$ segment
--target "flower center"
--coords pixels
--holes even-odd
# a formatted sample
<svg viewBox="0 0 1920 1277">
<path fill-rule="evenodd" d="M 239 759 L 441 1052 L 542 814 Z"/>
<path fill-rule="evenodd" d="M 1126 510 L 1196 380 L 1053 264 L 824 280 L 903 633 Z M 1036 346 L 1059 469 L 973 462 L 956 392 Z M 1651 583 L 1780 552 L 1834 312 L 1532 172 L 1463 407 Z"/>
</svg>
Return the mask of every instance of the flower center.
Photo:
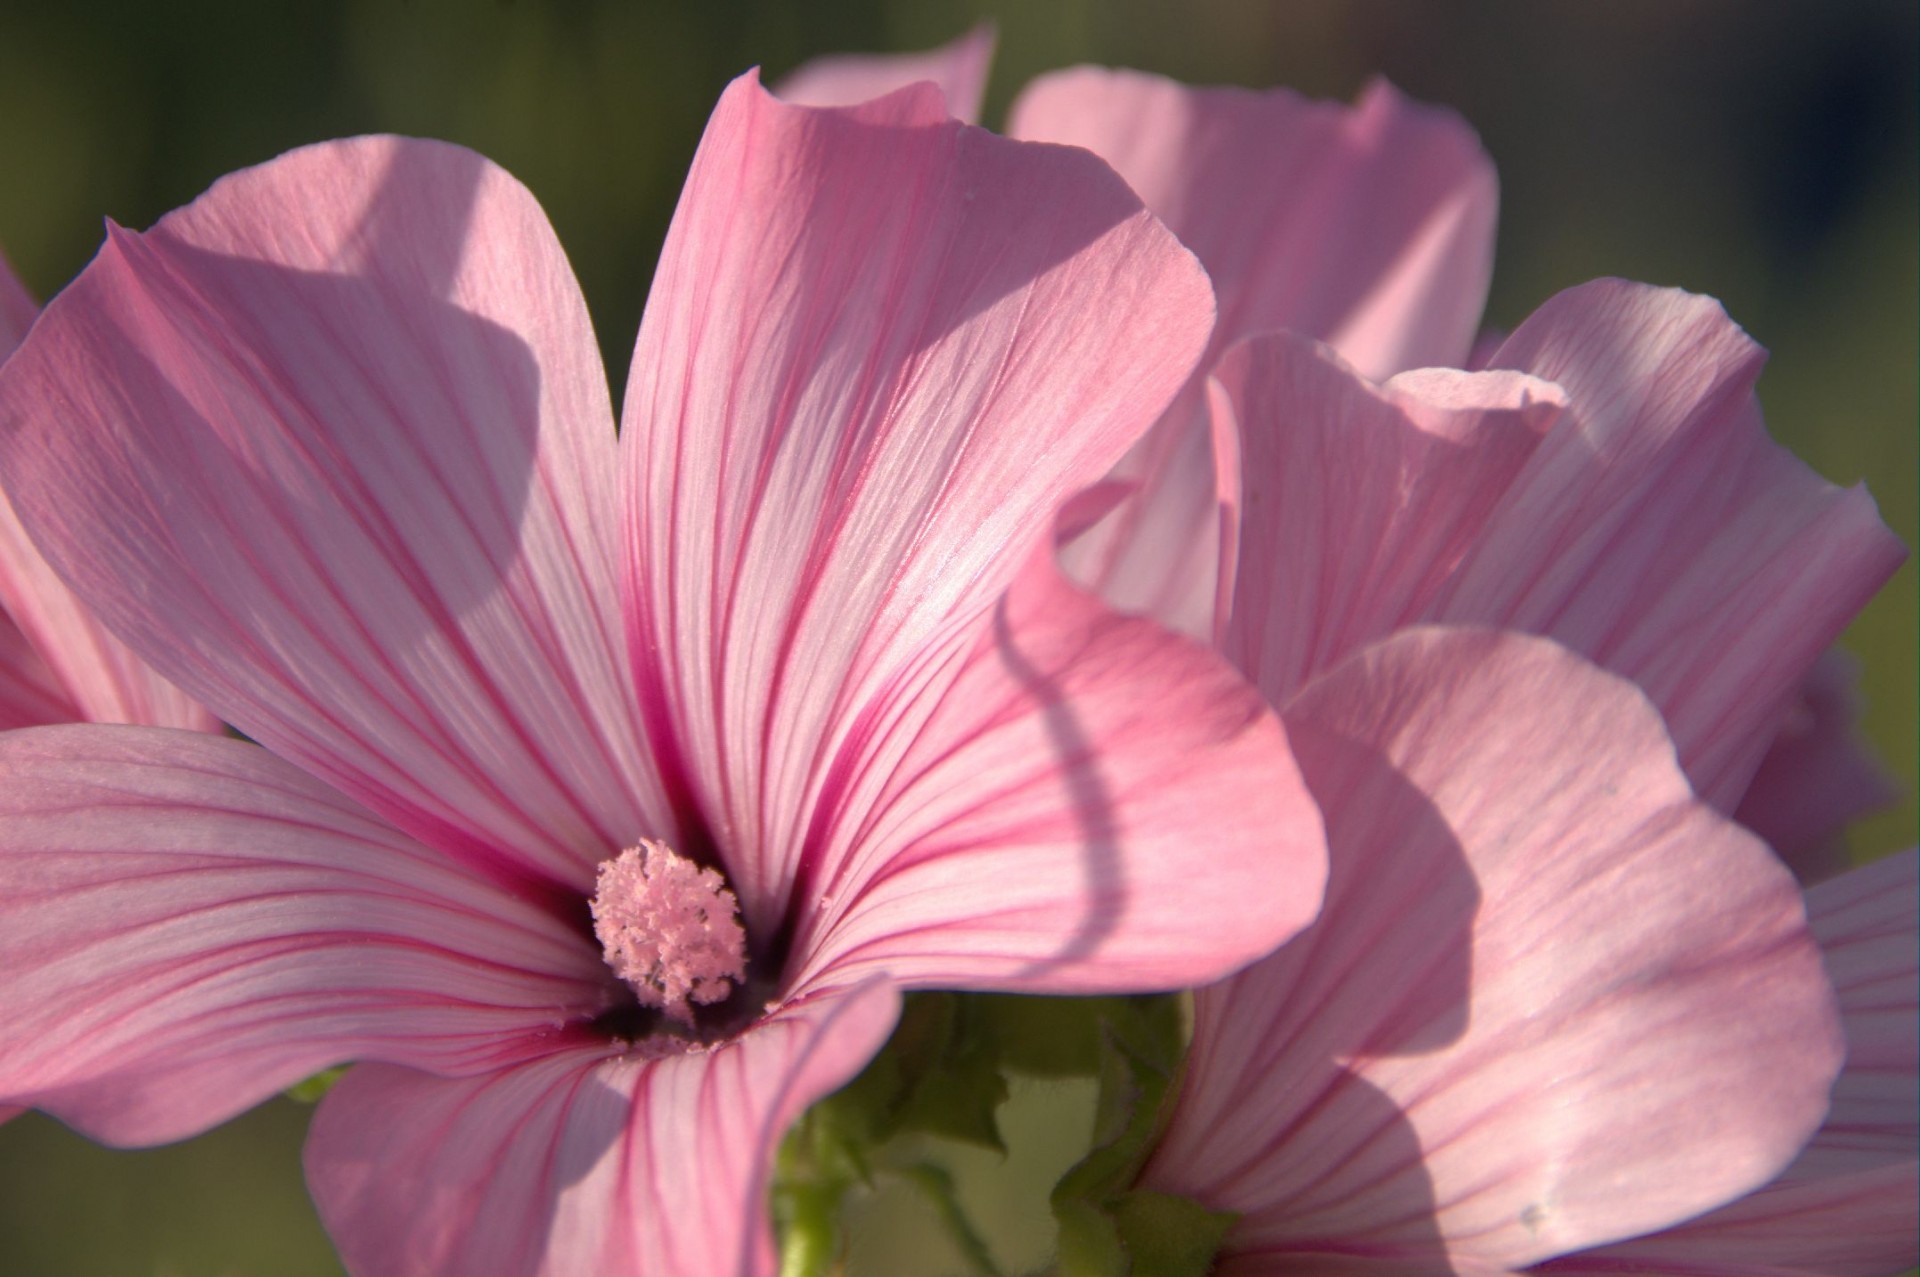
<svg viewBox="0 0 1920 1277">
<path fill-rule="evenodd" d="M 689 1027 L 692 1023 L 691 1002 L 706 1005 L 725 1000 L 745 974 L 745 936 L 737 916 L 737 900 L 718 871 L 700 866 L 657 841 L 644 839 L 599 866 L 597 888 L 590 907 L 609 967 L 634 990 L 640 1002 Z"/>
</svg>

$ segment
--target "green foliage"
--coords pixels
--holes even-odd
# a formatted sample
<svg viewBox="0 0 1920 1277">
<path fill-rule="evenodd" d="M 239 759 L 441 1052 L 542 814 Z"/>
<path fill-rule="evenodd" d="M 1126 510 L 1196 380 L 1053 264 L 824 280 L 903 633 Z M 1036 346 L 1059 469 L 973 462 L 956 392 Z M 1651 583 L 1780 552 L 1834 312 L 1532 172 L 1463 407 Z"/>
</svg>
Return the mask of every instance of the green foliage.
<svg viewBox="0 0 1920 1277">
<path fill-rule="evenodd" d="M 970 999 L 979 1023 L 996 1037 L 1001 1062 L 1007 1070 L 1039 1078 L 1094 1077 L 1100 1074 L 1103 1025 L 1139 1016 L 1144 1005 L 1174 1006 L 1174 999 L 1155 995 L 1072 998 L 1007 995 L 977 995 Z"/>
<path fill-rule="evenodd" d="M 284 1095 L 291 1100 L 304 1104 L 314 1104 L 324 1097 L 347 1071 L 350 1066 L 340 1065 L 320 1072 L 286 1089 Z"/>
<path fill-rule="evenodd" d="M 1130 1277 L 1205 1277 L 1227 1233 L 1238 1217 L 1232 1213 L 1212 1211 L 1188 1198 L 1136 1189 L 1119 1197 L 1111 1210 L 1123 1248 L 1131 1260 Z"/>
<path fill-rule="evenodd" d="M 838 1214 L 845 1186 L 837 1183 L 796 1182 L 783 1174 L 773 1193 L 773 1215 L 780 1240 L 779 1257 L 779 1277 L 825 1277 L 830 1273 L 839 1249 Z M 783 1171 L 787 1159 L 782 1157 Z"/>
<path fill-rule="evenodd" d="M 857 1185 L 872 1186 L 879 1171 L 902 1176 L 930 1198 L 949 1234 L 983 1277 L 999 1277 L 982 1242 L 961 1212 L 944 1170 L 919 1160 L 906 1160 L 899 1145 L 907 1136 L 935 1135 L 1005 1152 L 994 1114 L 1008 1093 L 999 1062 L 1000 1039 L 983 1021 L 975 1000 L 944 992 L 909 996 L 889 1044 L 855 1080 L 808 1111 L 782 1144 L 776 1176 L 773 1213 L 781 1235 L 781 1277 L 825 1277 L 842 1249 L 839 1220 L 845 1196 Z"/>
<path fill-rule="evenodd" d="M 917 1137 L 934 1135 L 1005 1153 L 996 1114 L 1008 1096 L 1008 1073 L 1051 1078 L 1096 1077 L 1101 1085 L 1093 1149 L 1056 1187 L 1051 1202 L 1060 1226 L 1060 1273 L 1065 1277 L 1201 1277 L 1231 1220 L 1178 1198 L 1132 1190 L 1133 1178 L 1151 1147 L 1161 1105 L 1184 1052 L 1185 1032 L 1180 1002 L 1171 995 L 1077 999 L 922 993 L 907 998 L 900 1022 L 887 1046 L 852 1083 L 808 1111 L 782 1144 L 773 1207 L 782 1238 L 782 1277 L 822 1277 L 831 1272 L 842 1247 L 838 1221 L 847 1193 L 884 1175 L 904 1180 L 926 1197 L 973 1277 L 1001 1277 L 992 1255 L 961 1207 L 948 1171 L 919 1155 Z"/>
<path fill-rule="evenodd" d="M 986 1244 L 963 1210 L 956 1194 L 952 1175 L 946 1168 L 930 1162 L 920 1162 L 902 1169 L 902 1175 L 929 1199 L 944 1230 L 953 1241 L 974 1277 L 1002 1277 Z"/>
<path fill-rule="evenodd" d="M 1211 1211 L 1188 1199 L 1134 1189 L 1133 1184 L 1159 1133 L 1162 1111 L 1184 1052 L 1184 1033 L 1175 999 L 1125 999 L 1126 1005 L 1102 1021 L 1099 1076 L 1100 1092 L 1092 1151 L 1058 1183 L 1050 1200 L 1060 1228 L 1058 1266 L 1061 1277 L 1203 1277 L 1235 1216 Z"/>
<path fill-rule="evenodd" d="M 921 993 L 907 998 L 899 1026 L 883 1051 L 854 1082 L 824 1103 L 850 1137 L 872 1146 L 915 1132 L 938 1135 L 1005 1152 L 994 1114 L 1008 1094 L 999 1059 L 1003 1043 L 984 1020 L 975 998 L 945 993 Z"/>
</svg>

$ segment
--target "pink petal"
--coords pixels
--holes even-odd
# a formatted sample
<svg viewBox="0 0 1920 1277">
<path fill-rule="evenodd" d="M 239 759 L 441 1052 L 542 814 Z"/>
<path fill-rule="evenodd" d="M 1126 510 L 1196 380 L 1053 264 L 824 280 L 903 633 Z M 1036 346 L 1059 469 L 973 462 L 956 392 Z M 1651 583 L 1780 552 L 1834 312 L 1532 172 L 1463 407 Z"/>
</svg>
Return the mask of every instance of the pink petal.
<svg viewBox="0 0 1920 1277">
<path fill-rule="evenodd" d="M 1318 906 L 1326 853 L 1319 819 L 1265 702 L 1210 652 L 1144 621 L 1120 618 L 1068 584 L 1042 552 L 934 708 L 903 702 L 865 748 L 887 763 L 863 770 L 880 780 L 848 794 L 847 809 L 862 814 L 801 887 L 812 904 L 794 941 L 811 966 L 843 980 L 881 969 L 910 985 L 1079 993 L 1184 987 L 1215 978 L 1269 952 L 1310 920 Z"/>
<path fill-rule="evenodd" d="M 1200 269 L 1098 160 L 1082 152 L 1016 143 L 949 121 L 931 89 L 914 89 L 846 112 L 795 108 L 770 97 L 749 76 L 730 87 L 711 120 L 665 248 L 636 351 L 623 426 L 631 644 L 650 737 L 694 783 L 680 806 L 700 812 L 747 910 L 749 931 L 775 932 L 793 880 L 836 827 L 841 790 L 874 764 L 855 757 L 900 701 L 931 708 L 992 622 L 992 609 L 1069 494 L 1096 481 L 1166 405 L 1205 342 L 1212 302 Z"/>
<path fill-rule="evenodd" d="M 1778 1179 L 1735 1203 L 1669 1230 L 1547 1264 L 1542 1271 L 1558 1273 L 1662 1272 L 1737 1277 L 1761 1271 L 1824 1277 L 1884 1277 L 1920 1263 L 1920 1016 L 1916 947 L 1920 942 L 1920 895 L 1916 894 L 1916 855 L 1911 849 L 1815 887 L 1808 894 L 1809 917 L 1838 992 L 1850 1056 L 1835 1086 L 1832 1112 L 1801 1155 Z"/>
<path fill-rule="evenodd" d="M 1751 392 L 1761 353 L 1710 299 L 1607 280 L 1559 295 L 1517 330 L 1495 359 L 1508 372 L 1407 374 L 1378 391 L 1284 337 L 1255 338 L 1223 364 L 1221 380 L 1243 436 L 1245 505 L 1236 604 L 1237 649 L 1270 694 L 1281 694 L 1358 643 L 1419 620 L 1498 625 L 1546 634 L 1641 685 L 1665 715 L 1688 775 L 1714 805 L 1730 811 L 1769 743 L 1806 669 L 1904 556 L 1863 490 L 1842 491 L 1820 479 L 1765 436 Z"/>
<path fill-rule="evenodd" d="M 1840 1053 L 1830 994 L 1791 879 L 1763 845 L 1692 798 L 1656 715 L 1635 690 L 1545 641 L 1506 633 L 1419 629 L 1373 647 L 1314 682 L 1285 713 L 1306 778 L 1327 817 L 1332 872 L 1320 920 L 1271 958 L 1199 994 L 1185 1090 L 1144 1182 L 1245 1214 L 1228 1247 L 1248 1255 L 1344 1254 L 1499 1269 L 1666 1224 L 1773 1176 L 1819 1122 Z"/>
<path fill-rule="evenodd" d="M 0 378 L 0 455 L 19 517 L 78 593 L 134 649 L 229 722 L 425 839 L 516 875 L 532 871 L 584 886 L 597 859 L 640 834 L 672 835 L 633 727 L 613 579 L 613 429 L 584 305 L 546 220 L 525 190 L 478 156 L 443 144 L 374 137 L 307 148 L 229 178 L 143 236 L 115 230 L 97 260 L 55 300 Z"/>
<path fill-rule="evenodd" d="M 775 1266 L 766 1206 L 772 1157 L 779 1136 L 804 1107 L 849 1080 L 887 1037 L 897 1013 L 898 994 L 883 982 L 783 1007 L 723 1046 L 646 1059 L 578 1049 L 477 1079 L 446 1080 L 399 1068 L 363 1065 L 342 1078 L 317 1112 L 306 1152 L 307 1180 L 321 1215 L 349 1268 L 359 1276 L 486 1273 L 493 1277 L 671 1274 L 773 1274 Z"/>
<path fill-rule="evenodd" d="M 0 730 L 78 720 L 82 715 L 51 670 L 22 633 L 10 620 L 0 616 Z"/>
<path fill-rule="evenodd" d="M 158 675 L 113 638 L 73 596 L 32 545 L 4 497 L 0 495 L 0 605 L 31 636 L 32 650 L 9 629 L 0 658 L 0 725 L 15 726 L 82 719 L 219 731 L 219 721 Z M 0 256 L 0 363 L 10 356 L 39 312 L 31 297 Z M 49 659 L 58 670 L 57 675 L 44 664 Z"/>
<path fill-rule="evenodd" d="M 950 43 L 924 52 L 907 54 L 847 54 L 815 58 L 796 69 L 773 86 L 778 97 L 797 105 L 827 107 L 859 105 L 920 82 L 932 82 L 943 94 L 949 114 L 964 122 L 977 124 L 997 38 L 992 22 L 983 22 Z"/>
<path fill-rule="evenodd" d="M 1911 848 L 1814 887 L 1806 894 L 1810 924 L 1821 945 L 1839 999 L 1849 1046 L 1849 1061 L 1835 1092 L 1832 1113 L 1812 1148 L 1835 1156 L 1850 1151 L 1871 1162 L 1891 1153 L 1911 1165 L 1920 1150 L 1920 1092 L 1914 1081 L 1920 1063 L 1920 950 L 1920 899 L 1915 851 Z"/>
<path fill-rule="evenodd" d="M 1862 486 L 1846 491 L 1827 483 L 1766 436 L 1752 390 L 1764 354 L 1711 299 L 1619 281 L 1602 281 L 1560 294 L 1516 329 L 1493 363 L 1557 382 L 1573 407 L 1568 420 L 1545 439 L 1432 614 L 1437 620 L 1491 622 L 1548 634 L 1636 682 L 1659 707 L 1695 787 L 1721 810 L 1731 810 L 1760 761 L 1808 668 L 1906 556 Z"/>
<path fill-rule="evenodd" d="M 1106 158 L 1205 265 L 1219 294 L 1220 318 L 1204 368 L 1231 342 L 1250 333 L 1285 328 L 1328 341 L 1369 376 L 1384 377 L 1406 367 L 1460 363 L 1469 349 L 1488 287 L 1497 192 L 1493 169 L 1471 130 L 1456 115 L 1412 103 L 1382 81 L 1370 86 L 1356 106 L 1310 101 L 1284 90 L 1197 89 L 1136 72 L 1081 68 L 1040 77 L 1016 101 L 1009 128 L 1012 135 L 1084 146 Z M 1219 539 L 1216 475 L 1201 387 L 1195 383 L 1120 469 L 1141 488 L 1137 498 L 1062 555 L 1071 574 L 1122 608 L 1145 613 L 1194 636 L 1212 638 Z"/>
<path fill-rule="evenodd" d="M 1022 93 L 1010 115 L 1012 136 L 1084 146 L 1107 159 L 1206 266 L 1221 299 L 1215 351 L 1250 333 L 1286 328 L 1327 341 L 1370 378 L 1382 379 L 1407 367 L 1460 365 L 1472 342 L 1490 279 L 1497 187 L 1493 168 L 1471 129 L 1452 112 L 1416 104 L 1382 81 L 1372 83 L 1354 106 L 1307 100 L 1289 91 L 1191 87 L 1143 73 L 1084 67 L 1041 76 Z"/>
<path fill-rule="evenodd" d="M 1556 386 L 1519 375 L 1426 372 L 1404 375 L 1379 388 L 1359 378 L 1325 347 L 1290 334 L 1273 334 L 1236 345 L 1216 370 L 1216 409 L 1240 427 L 1244 490 L 1240 528 L 1241 556 L 1223 648 L 1276 704 L 1283 705 L 1315 674 L 1427 613 L 1444 584 L 1473 550 L 1485 524 L 1565 405 Z"/>
<path fill-rule="evenodd" d="M 0 602 L 30 638 L 34 650 L 45 655 L 72 705 L 64 719 L 180 728 L 208 732 L 221 731 L 220 721 L 177 687 L 168 682 L 107 631 L 70 590 L 34 546 L 7 501 L 0 496 Z M 63 721 L 49 717 L 35 720 L 41 722 Z"/>
<path fill-rule="evenodd" d="M 43 1108 L 97 1139 L 125 1145 L 163 1142 L 199 1132 L 322 1068 L 351 1059 L 379 1059 L 455 1073 L 492 1067 L 523 1054 L 567 1020 L 599 1012 L 611 984 L 595 946 L 550 912 L 484 883 L 253 745 L 194 733 L 86 725 L 29 729 L 0 736 L 0 996 L 0 1101 Z"/>
<path fill-rule="evenodd" d="M 1806 880 L 1832 876 L 1847 864 L 1842 831 L 1853 819 L 1898 800 L 1900 789 L 1859 734 L 1858 661 L 1838 648 L 1827 650 L 1812 666 L 1793 705 L 1735 811 L 1735 818 L 1766 840 Z"/>
<path fill-rule="evenodd" d="M 1152 617 L 1163 625 L 1194 638 L 1212 640 L 1218 621 L 1222 553 L 1221 528 L 1230 524 L 1228 511 L 1239 482 L 1237 472 L 1220 451 L 1221 430 L 1209 426 L 1196 385 L 1190 385 L 1151 432 L 1118 464 L 1113 481 L 1131 489 L 1131 498 L 1063 546 L 1058 559 L 1071 577 L 1124 611 Z"/>
</svg>

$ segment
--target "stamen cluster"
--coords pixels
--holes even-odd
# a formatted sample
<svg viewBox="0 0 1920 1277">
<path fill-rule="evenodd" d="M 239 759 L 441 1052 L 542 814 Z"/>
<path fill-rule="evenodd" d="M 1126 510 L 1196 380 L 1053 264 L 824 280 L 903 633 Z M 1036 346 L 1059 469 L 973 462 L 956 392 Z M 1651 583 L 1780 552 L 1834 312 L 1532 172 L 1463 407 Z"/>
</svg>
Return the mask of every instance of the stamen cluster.
<svg viewBox="0 0 1920 1277">
<path fill-rule="evenodd" d="M 644 839 L 599 866 L 597 888 L 591 906 L 595 929 L 611 969 L 633 988 L 640 1002 L 682 1023 L 692 1023 L 691 1003 L 709 1005 L 726 999 L 745 974 L 745 936 L 738 919 L 737 899 L 718 871 L 702 867 L 657 841 Z"/>
</svg>

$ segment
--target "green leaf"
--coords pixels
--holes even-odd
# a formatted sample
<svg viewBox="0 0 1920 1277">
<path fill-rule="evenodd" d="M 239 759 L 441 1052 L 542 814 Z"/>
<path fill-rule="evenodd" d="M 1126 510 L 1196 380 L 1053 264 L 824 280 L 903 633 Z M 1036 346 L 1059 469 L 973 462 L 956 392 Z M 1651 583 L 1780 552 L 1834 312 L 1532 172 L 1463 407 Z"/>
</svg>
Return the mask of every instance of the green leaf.
<svg viewBox="0 0 1920 1277">
<path fill-rule="evenodd" d="M 955 1193 L 952 1176 L 945 1168 L 930 1162 L 920 1162 L 901 1169 L 901 1174 L 930 1200 L 944 1229 L 976 1277 L 1002 1277 L 984 1241 L 968 1219 Z"/>
<path fill-rule="evenodd" d="M 1119 1010 L 1120 998 L 1071 998 L 1005 994 L 977 995 L 973 998 L 981 1020 L 999 1044 L 1001 1061 L 1007 1069 L 1038 1078 L 1095 1077 L 1099 1068 L 1102 1024 Z"/>
<path fill-rule="evenodd" d="M 1136 1025 L 1129 1037 L 1151 1022 L 1155 1032 L 1170 1028 L 1166 1043 L 1176 1060 L 1184 1037 L 1175 995 L 1116 996 L 1077 998 L 1003 994 L 997 995 L 971 995 L 968 999 L 999 1043 L 1000 1059 L 1005 1069 L 1036 1077 L 1096 1077 L 1101 1067 L 1101 1043 L 1110 1026 Z"/>
<path fill-rule="evenodd" d="M 317 1103 L 347 1071 L 350 1066 L 342 1065 L 320 1072 L 286 1089 L 285 1096 L 296 1102 L 308 1104 Z"/>
<path fill-rule="evenodd" d="M 1239 1217 L 1236 1213 L 1212 1211 L 1189 1198 L 1136 1189 L 1121 1196 L 1110 1209 L 1120 1241 L 1131 1261 L 1130 1277 L 1206 1277 L 1229 1230 Z"/>
<path fill-rule="evenodd" d="M 835 1109 L 846 1129 L 870 1147 L 907 1133 L 935 1134 L 1005 1152 L 995 1113 L 1007 1096 L 1007 1084 L 999 1066 L 998 1041 L 973 999 L 949 993 L 921 993 L 907 998 L 899 1027 L 883 1051 L 853 1083 L 824 1103 Z"/>
<path fill-rule="evenodd" d="M 1178 1001 L 1166 998 L 1128 999 L 1104 1023 L 1099 1075 L 1100 1089 L 1092 1150 L 1055 1187 L 1050 1201 L 1060 1229 L 1059 1268 L 1062 1277 L 1202 1277 L 1234 1217 L 1220 1215 L 1185 1199 L 1133 1189 L 1133 1184 L 1157 1137 L 1163 1107 L 1184 1052 L 1184 1033 Z"/>
<path fill-rule="evenodd" d="M 890 1159 L 900 1155 L 892 1142 L 905 1135 L 934 1134 L 978 1144 L 1004 1153 L 994 1113 L 1008 1094 L 998 1067 L 996 1037 L 974 1021 L 979 1013 L 953 994 L 917 994 L 906 999 L 900 1022 L 888 1044 L 850 1084 L 809 1108 L 783 1140 L 777 1160 L 773 1202 L 780 1235 L 781 1277 L 812 1277 L 829 1272 L 842 1246 L 839 1224 L 840 1206 L 855 1183 L 873 1187 L 876 1173 L 894 1169 L 930 1195 L 965 1252 L 968 1237 L 975 1243 L 969 1259 L 984 1260 L 988 1254 L 962 1216 L 950 1188 L 929 1175 L 931 1168 L 897 1167 Z"/>
<path fill-rule="evenodd" d="M 1052 1207 L 1058 1224 L 1057 1267 L 1060 1277 L 1129 1277 L 1128 1260 L 1114 1220 L 1091 1201 L 1079 1198 L 1062 1199 L 1056 1194 Z"/>
<path fill-rule="evenodd" d="M 997 1110 L 1007 1100 L 1008 1088 L 992 1038 L 971 1029 L 969 1009 L 962 1003 L 958 1004 L 953 1036 L 938 1059 L 928 1061 L 897 1115 L 897 1131 L 930 1133 L 974 1144 L 1002 1153 L 1006 1151 L 997 1123 Z"/>
<path fill-rule="evenodd" d="M 1134 1177 L 1153 1143 L 1161 1105 L 1184 1052 L 1185 1028 L 1181 1001 L 1174 995 L 1077 999 L 920 993 L 907 997 L 896 1031 L 880 1054 L 847 1087 L 811 1107 L 781 1145 L 773 1199 L 781 1232 L 782 1277 L 815 1277 L 836 1262 L 842 1244 L 837 1217 L 848 1190 L 892 1171 L 926 1194 L 976 1277 L 995 1277 L 992 1255 L 964 1216 L 944 1170 L 925 1162 L 907 1136 L 934 1135 L 1005 1152 L 996 1117 L 1008 1094 L 1007 1069 L 1042 1076 L 1095 1076 L 1101 1081 L 1093 1150 L 1055 1188 L 1051 1202 L 1060 1227 L 1060 1277 L 1126 1277 L 1138 1267 L 1130 1248 L 1145 1245 L 1162 1265 L 1185 1263 L 1184 1252 L 1154 1230 L 1171 1209 L 1163 1204 L 1124 1205 Z M 1166 1273 L 1182 1277 L 1184 1269 L 1168 1265 Z"/>
</svg>

